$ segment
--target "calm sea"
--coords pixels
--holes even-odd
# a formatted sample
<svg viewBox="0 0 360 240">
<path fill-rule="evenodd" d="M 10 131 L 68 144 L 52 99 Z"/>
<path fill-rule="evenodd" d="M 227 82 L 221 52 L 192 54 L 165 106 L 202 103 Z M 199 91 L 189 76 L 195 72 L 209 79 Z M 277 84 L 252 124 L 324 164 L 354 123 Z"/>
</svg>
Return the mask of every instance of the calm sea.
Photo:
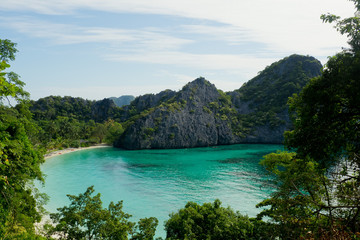
<svg viewBox="0 0 360 240">
<path fill-rule="evenodd" d="M 96 193 L 100 192 L 104 206 L 107 207 L 110 201 L 116 202 L 120 200 L 124 201 L 124 211 L 134 216 L 133 221 L 146 217 L 156 217 L 159 221 L 157 236 L 165 237 L 163 226 L 164 221 L 168 219 L 169 214 L 183 208 L 188 201 L 193 201 L 201 204 L 205 202 L 212 202 L 216 199 L 220 199 L 224 206 L 230 206 L 234 209 L 250 216 L 255 216 L 260 210 L 254 206 L 268 196 L 272 192 L 265 170 L 258 164 L 264 154 L 283 149 L 282 145 L 243 144 L 239 145 L 222 146 L 203 148 L 167 150 L 148 150 L 132 151 L 110 148 L 91 149 L 57 156 L 48 160 L 42 165 L 42 169 L 46 176 L 46 184 L 41 190 L 50 196 L 50 201 L 46 207 L 49 212 L 55 212 L 57 207 L 62 207 L 69 204 L 66 194 L 77 195 L 84 192 L 88 186 L 94 185 Z"/>
</svg>

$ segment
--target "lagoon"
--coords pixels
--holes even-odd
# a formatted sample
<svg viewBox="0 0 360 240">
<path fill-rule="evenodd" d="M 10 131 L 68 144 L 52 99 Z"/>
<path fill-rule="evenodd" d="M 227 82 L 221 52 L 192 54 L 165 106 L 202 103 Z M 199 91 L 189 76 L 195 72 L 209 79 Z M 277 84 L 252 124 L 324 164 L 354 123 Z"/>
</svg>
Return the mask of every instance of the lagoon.
<svg viewBox="0 0 360 240">
<path fill-rule="evenodd" d="M 46 175 L 46 185 L 39 189 L 50 196 L 50 200 L 46 208 L 49 212 L 55 212 L 57 208 L 70 204 L 65 194 L 77 195 L 84 192 L 88 186 L 94 185 L 96 193 L 100 192 L 104 207 L 107 207 L 110 201 L 116 202 L 123 199 L 124 211 L 134 216 L 131 221 L 137 221 L 141 218 L 148 217 L 156 217 L 159 221 L 157 236 L 165 237 L 163 226 L 164 221 L 168 219 L 169 214 L 183 208 L 188 201 L 193 201 L 201 204 L 205 202 L 212 202 L 216 199 L 220 199 L 224 206 L 230 206 L 235 210 L 253 217 L 260 211 L 255 205 L 270 195 L 273 187 L 268 182 L 268 177 L 265 170 L 258 164 L 264 154 L 284 149 L 282 145 L 247 144 L 201 148 L 160 150 L 148 150 L 130 151 L 110 147 L 106 148 L 90 149 L 57 156 L 47 160 L 42 166 L 42 170 Z"/>
</svg>

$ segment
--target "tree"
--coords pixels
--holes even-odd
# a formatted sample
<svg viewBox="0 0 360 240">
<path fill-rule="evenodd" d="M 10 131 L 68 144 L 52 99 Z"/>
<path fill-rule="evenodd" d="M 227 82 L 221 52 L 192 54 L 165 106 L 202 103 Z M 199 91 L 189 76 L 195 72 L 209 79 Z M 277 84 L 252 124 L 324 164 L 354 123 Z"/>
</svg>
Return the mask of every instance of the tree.
<svg viewBox="0 0 360 240">
<path fill-rule="evenodd" d="M 221 206 L 221 202 L 215 199 L 214 203 L 205 203 L 202 205 L 192 202 L 188 202 L 183 209 L 181 209 L 176 213 L 172 213 L 169 220 L 165 224 L 165 229 L 167 233 L 166 239 L 215 239 L 250 239 L 253 232 L 253 225 L 247 216 L 243 216 L 239 212 L 235 212 L 230 208 L 225 208 Z"/>
<path fill-rule="evenodd" d="M 296 152 L 279 152 L 266 155 L 261 162 L 274 177 L 272 181 L 276 190 L 271 196 L 271 198 L 264 200 L 256 206 L 265 208 L 257 217 L 261 219 L 263 216 L 270 217 L 276 224 L 273 229 L 281 239 L 291 239 L 308 238 L 309 232 L 314 233 L 320 233 L 324 229 L 328 229 L 330 225 L 341 225 L 341 222 L 335 223 L 334 219 L 328 219 L 330 207 L 326 193 L 329 186 L 329 179 L 324 175 L 324 171 L 320 168 L 318 163 L 310 159 L 304 159 L 298 158 Z"/>
<path fill-rule="evenodd" d="M 151 240 L 154 238 L 156 230 L 156 228 L 158 224 L 158 220 L 154 217 L 149 217 L 151 218 L 146 218 L 140 219 L 138 223 L 135 227 L 135 232 L 131 238 L 131 240 Z"/>
<path fill-rule="evenodd" d="M 36 150 L 30 141 L 27 135 L 27 131 L 33 127 L 28 109 L 25 103 L 29 94 L 23 90 L 24 83 L 19 80 L 19 76 L 12 72 L 8 73 L 4 71 L 10 66 L 7 62 L 15 59 L 16 45 L 9 40 L 0 40 L 0 140 L 0 235 L 0 239 L 20 238 L 24 238 L 26 233 L 32 234 L 34 231 L 34 222 L 40 221 L 41 217 L 37 204 L 37 200 L 34 196 L 33 191 L 30 184 L 33 179 L 42 180 L 42 174 L 40 170 L 40 165 L 43 161 L 43 157 L 40 151 Z M 10 107 L 4 105 L 3 100 L 7 99 L 10 106 L 10 98 L 13 98 L 18 104 L 17 108 Z"/>
<path fill-rule="evenodd" d="M 62 239 L 127 239 L 127 236 L 135 224 L 127 220 L 132 216 L 122 211 L 123 202 L 121 201 L 115 204 L 111 202 L 106 210 L 102 208 L 102 202 L 100 198 L 100 193 L 94 196 L 90 196 L 95 192 L 93 186 L 90 186 L 84 193 L 77 196 L 73 195 L 67 195 L 71 202 L 69 206 L 66 206 L 56 209 L 60 212 L 49 215 L 55 224 L 55 228 L 51 228 L 50 234 L 57 234 Z"/>
<path fill-rule="evenodd" d="M 4 40 L 0 39 L 0 103 L 2 106 L 4 98 L 8 100 L 9 105 L 11 105 L 9 98 L 13 98 L 18 102 L 28 98 L 29 95 L 30 94 L 23 90 L 24 82 L 20 81 L 19 77 L 20 76 L 13 72 L 5 72 L 5 70 L 11 66 L 7 62 L 15 60 L 15 55 L 17 51 L 15 42 L 14 44 L 9 40 Z"/>
<path fill-rule="evenodd" d="M 91 137 L 96 138 L 101 143 L 105 142 L 109 144 L 112 144 L 123 134 L 124 130 L 121 124 L 111 119 L 103 123 L 96 123 L 96 125 L 93 129 L 91 133 Z"/>
<path fill-rule="evenodd" d="M 345 239 L 350 239 L 360 232 L 360 71 L 360 35 L 359 31 L 360 21 L 357 16 L 344 19 L 331 14 L 320 16 L 324 22 L 335 22 L 337 30 L 349 37 L 350 49 L 346 49 L 330 58 L 325 67 L 321 76 L 313 79 L 309 83 L 300 93 L 289 99 L 289 103 L 295 129 L 285 133 L 285 144 L 293 153 L 279 153 L 266 156 L 262 163 L 270 172 L 274 174 L 277 190 L 271 197 L 258 205 L 271 207 L 261 212 L 260 217 L 265 216 L 269 217 L 279 224 L 280 231 L 290 234 L 294 239 L 307 234 L 318 239 L 337 239 L 341 235 Z M 351 0 L 355 5 L 358 13 L 360 10 L 360 0 Z"/>
<path fill-rule="evenodd" d="M 355 53 L 360 51 L 360 31 L 359 33 L 360 25 L 360 21 L 359 17 L 360 9 L 360 1 L 358 0 L 349 0 L 354 3 L 356 11 L 354 17 L 351 17 L 343 19 L 340 17 L 333 14 L 325 14 L 321 15 L 321 20 L 322 18 L 323 22 L 327 22 L 331 23 L 336 22 L 335 27 L 342 35 L 346 34 L 349 39 L 348 42 L 351 47 L 351 51 Z"/>
<path fill-rule="evenodd" d="M 109 144 L 112 144 L 123 134 L 124 130 L 121 124 L 113 120 L 109 120 L 105 122 L 106 132 L 105 138 L 105 142 Z"/>
<path fill-rule="evenodd" d="M 90 186 L 83 194 L 75 195 L 67 195 L 71 202 L 69 206 L 65 206 L 57 209 L 59 213 L 54 213 L 50 215 L 50 217 L 55 225 L 46 225 L 48 236 L 56 235 L 60 239 L 90 239 L 113 239 L 126 240 L 131 235 L 133 235 L 132 239 L 152 240 L 155 232 L 158 221 L 156 218 L 145 218 L 140 220 L 138 225 L 128 220 L 132 216 L 122 211 L 123 204 L 122 200 L 117 203 L 110 202 L 108 208 L 103 209 L 100 192 L 96 196 L 92 196 L 95 190 L 93 186 Z"/>
<path fill-rule="evenodd" d="M 104 139 L 105 138 L 107 133 L 107 129 L 105 125 L 106 124 L 98 123 L 97 122 L 96 126 L 91 134 L 91 137 L 93 137 L 97 139 L 98 139 L 99 143 L 102 143 Z"/>
</svg>

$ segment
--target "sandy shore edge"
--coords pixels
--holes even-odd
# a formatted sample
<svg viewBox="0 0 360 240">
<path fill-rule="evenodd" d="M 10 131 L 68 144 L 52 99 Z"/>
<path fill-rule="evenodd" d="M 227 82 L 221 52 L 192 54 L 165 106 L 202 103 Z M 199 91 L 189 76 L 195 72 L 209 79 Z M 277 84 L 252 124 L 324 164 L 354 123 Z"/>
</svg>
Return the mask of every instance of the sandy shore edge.
<svg viewBox="0 0 360 240">
<path fill-rule="evenodd" d="M 58 150 L 51 152 L 47 153 L 44 155 L 44 159 L 47 160 L 51 158 L 56 156 L 73 152 L 90 149 L 101 148 L 108 147 L 112 147 L 111 145 L 103 144 L 98 144 L 96 145 L 87 147 L 71 148 L 67 148 L 62 150 Z"/>
</svg>

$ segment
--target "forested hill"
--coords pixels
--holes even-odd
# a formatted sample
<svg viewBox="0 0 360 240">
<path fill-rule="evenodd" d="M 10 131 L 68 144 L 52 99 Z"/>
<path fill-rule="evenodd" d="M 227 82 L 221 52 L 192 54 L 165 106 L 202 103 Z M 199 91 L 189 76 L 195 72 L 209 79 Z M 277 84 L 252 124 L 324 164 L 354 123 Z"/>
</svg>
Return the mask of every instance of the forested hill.
<svg viewBox="0 0 360 240">
<path fill-rule="evenodd" d="M 32 141 L 48 150 L 71 147 L 88 146 L 92 144 L 101 143 L 105 142 L 111 144 L 123 131 L 120 120 L 124 112 L 120 107 L 116 106 L 113 100 L 109 99 L 105 99 L 97 101 L 86 100 L 81 98 L 53 96 L 49 96 L 38 100 L 30 102 L 30 110 L 38 128 L 36 132 L 32 133 Z"/>
<path fill-rule="evenodd" d="M 122 95 L 124 96 L 116 97 L 110 97 L 110 99 L 114 101 L 115 104 L 119 107 L 126 106 L 124 105 L 128 105 L 132 102 L 131 101 L 135 99 L 135 97 L 131 95 Z"/>
<path fill-rule="evenodd" d="M 232 92 L 225 93 L 203 78 L 199 78 L 183 87 L 179 92 L 167 90 L 156 95 L 150 94 L 138 97 L 128 106 L 124 108 L 125 112 L 122 119 L 124 123 L 125 133 L 115 142 L 115 146 L 130 149 L 195 147 L 241 143 L 282 143 L 284 131 L 290 128 L 290 121 L 286 103 L 289 97 L 299 92 L 306 83 L 312 78 L 320 75 L 322 67 L 321 63 L 313 57 L 296 55 L 292 55 L 269 66 L 255 77 L 239 89 Z"/>
<path fill-rule="evenodd" d="M 286 105 L 289 95 L 290 96 L 294 93 L 298 93 L 308 81 L 309 79 L 321 74 L 321 63 L 313 57 L 297 55 L 292 55 L 279 61 L 274 63 L 267 67 L 256 76 L 245 84 L 239 89 L 231 93 L 230 93 L 237 108 L 244 107 L 244 103 L 253 111 L 267 111 L 271 110 L 276 112 L 280 112 L 287 108 Z"/>
<path fill-rule="evenodd" d="M 39 120 L 54 120 L 60 117 L 66 117 L 75 119 L 81 121 L 86 121 L 93 120 L 96 122 L 103 122 L 109 119 L 119 120 L 120 116 L 120 108 L 111 100 L 106 98 L 102 100 L 97 101 L 91 100 L 86 100 L 81 98 L 53 96 L 42 98 L 36 101 L 30 101 L 31 106 L 30 109 L 33 114 L 33 118 L 38 121 Z"/>
<path fill-rule="evenodd" d="M 95 135 L 100 143 L 109 130 L 120 122 L 125 132 L 120 136 L 116 136 L 116 132 L 123 133 L 118 125 L 108 138 L 115 141 L 114 146 L 129 149 L 164 148 L 176 148 L 195 147 L 241 143 L 283 143 L 283 132 L 291 127 L 287 104 L 288 97 L 300 91 L 311 78 L 320 75 L 322 66 L 318 60 L 308 56 L 292 55 L 272 64 L 237 90 L 225 93 L 218 89 L 208 81 L 201 77 L 189 83 L 179 91 L 166 90 L 156 94 L 148 94 L 135 98 L 131 103 L 120 108 L 116 105 L 112 99 L 105 99 L 98 101 L 85 100 L 81 98 L 51 96 L 31 102 L 31 110 L 34 118 L 45 131 L 55 132 L 43 139 L 71 139 L 70 143 L 77 138 L 84 139 L 91 138 L 93 143 Z M 65 134 L 63 129 L 69 129 Z M 59 129 L 58 133 L 52 129 Z M 74 126 L 79 126 L 76 131 Z"/>
</svg>

